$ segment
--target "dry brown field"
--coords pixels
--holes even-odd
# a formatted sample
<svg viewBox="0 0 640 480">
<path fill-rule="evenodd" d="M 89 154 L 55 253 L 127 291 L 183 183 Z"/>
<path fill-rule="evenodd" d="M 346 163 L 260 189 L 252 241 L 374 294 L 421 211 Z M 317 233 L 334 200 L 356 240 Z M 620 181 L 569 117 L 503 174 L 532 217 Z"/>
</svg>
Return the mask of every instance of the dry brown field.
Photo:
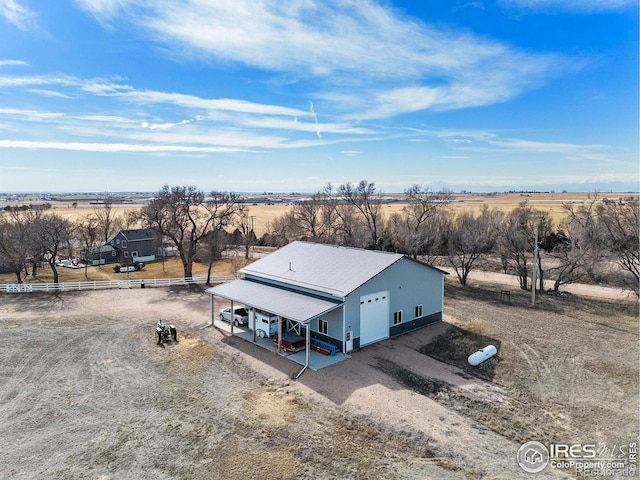
<svg viewBox="0 0 640 480">
<path fill-rule="evenodd" d="M 486 205 L 490 208 L 496 208 L 505 212 L 510 211 L 525 201 L 535 208 L 549 212 L 556 223 L 561 223 L 565 217 L 562 206 L 565 203 L 576 205 L 585 202 L 591 194 L 583 193 L 533 193 L 527 194 L 521 193 L 477 194 L 467 193 L 469 194 L 455 194 L 454 199 L 449 208 L 456 212 L 461 211 L 470 211 L 477 213 Z M 282 216 L 291 209 L 291 204 L 256 204 L 247 206 L 248 214 L 254 217 L 254 229 L 258 237 L 269 231 L 270 226 L 275 219 Z M 75 221 L 93 212 L 95 207 L 86 203 L 80 203 L 74 208 L 70 202 L 51 202 L 53 207 L 50 211 Z M 141 205 L 128 204 L 122 205 L 113 204 L 113 212 L 120 215 L 132 210 L 139 209 Z M 384 204 L 384 212 L 387 216 L 393 213 L 401 211 L 405 204 L 400 202 Z M 612 194 L 599 194 L 599 198 L 619 199 L 632 195 L 637 197 L 639 194 L 614 193 Z"/>
<path fill-rule="evenodd" d="M 505 480 L 533 478 L 518 467 L 515 454 L 523 441 L 536 440 L 545 443 L 593 443 L 613 449 L 638 439 L 638 304 L 553 296 L 532 310 L 526 292 L 515 292 L 509 303 L 499 300 L 500 286 L 485 284 L 464 288 L 447 279 L 445 297 L 445 321 L 359 350 L 349 359 L 319 371 L 308 370 L 297 380 L 292 379 L 301 366 L 217 328 L 201 328 L 209 322 L 209 296 L 196 287 L 5 295 L 0 303 L 0 366 L 0 462 L 3 478 L 128 479 L 219 479 L 242 478 L 281 479 L 400 479 Z M 488 341 L 499 347 L 498 358 L 482 370 L 468 368 L 464 358 Z M 158 317 L 178 326 L 178 341 L 157 346 L 152 335 Z M 536 479 L 574 478 L 575 472 L 549 469 L 535 475 Z"/>
<path fill-rule="evenodd" d="M 141 279 L 150 280 L 157 278 L 181 278 L 185 275 L 181 262 L 177 257 L 168 258 L 165 262 L 159 261 L 146 264 L 143 270 L 127 273 L 114 273 L 114 264 L 75 269 L 63 267 L 57 267 L 60 282 L 71 282 L 102 281 L 124 279 L 137 280 Z M 244 258 L 240 257 L 228 257 L 214 264 L 212 270 L 212 276 L 220 276 L 235 275 L 238 269 L 246 265 Z M 35 277 L 31 275 L 23 276 L 23 281 L 27 283 L 53 283 L 53 275 L 49 266 L 45 265 L 38 270 Z M 193 263 L 193 276 L 203 276 L 207 274 L 208 265 L 200 263 Z M 0 283 L 16 283 L 16 276 L 12 273 L 1 273 L 0 278 Z"/>
</svg>

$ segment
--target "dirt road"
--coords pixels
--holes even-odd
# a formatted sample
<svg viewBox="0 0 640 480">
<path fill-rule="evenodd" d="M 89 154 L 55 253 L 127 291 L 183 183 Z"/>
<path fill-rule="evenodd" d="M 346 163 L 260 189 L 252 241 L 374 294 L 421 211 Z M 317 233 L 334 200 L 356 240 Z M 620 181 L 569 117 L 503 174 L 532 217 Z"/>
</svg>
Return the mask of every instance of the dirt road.
<svg viewBox="0 0 640 480">
<path fill-rule="evenodd" d="M 632 301 L 637 298 L 633 291 L 620 288 L 607 287 L 596 285 L 580 284 L 574 284 L 562 285 L 562 290 L 574 294 L 586 297 L 626 301 Z M 494 272 L 482 271 L 472 271 L 469 275 L 468 282 L 476 282 L 497 284 L 519 288 L 519 280 L 516 275 L 512 275 Z M 447 267 L 437 267 L 447 271 L 451 276 L 456 276 L 455 269 Z"/>
</svg>

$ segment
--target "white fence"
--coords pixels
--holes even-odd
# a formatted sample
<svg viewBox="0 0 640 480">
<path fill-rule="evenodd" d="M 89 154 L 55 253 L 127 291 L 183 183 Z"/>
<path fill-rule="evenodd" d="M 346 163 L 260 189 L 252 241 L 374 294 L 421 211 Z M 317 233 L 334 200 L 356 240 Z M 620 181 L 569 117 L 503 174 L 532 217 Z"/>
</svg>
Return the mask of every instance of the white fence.
<svg viewBox="0 0 640 480">
<path fill-rule="evenodd" d="M 124 280 L 100 281 L 73 282 L 47 283 L 0 284 L 0 292 L 14 293 L 50 292 L 107 289 L 121 289 L 142 288 L 165 287 L 195 284 L 204 284 L 206 281 L 206 276 L 198 276 L 194 277 L 174 278 Z M 209 279 L 211 284 L 223 283 L 229 281 L 234 280 L 236 276 L 213 276 Z"/>
</svg>

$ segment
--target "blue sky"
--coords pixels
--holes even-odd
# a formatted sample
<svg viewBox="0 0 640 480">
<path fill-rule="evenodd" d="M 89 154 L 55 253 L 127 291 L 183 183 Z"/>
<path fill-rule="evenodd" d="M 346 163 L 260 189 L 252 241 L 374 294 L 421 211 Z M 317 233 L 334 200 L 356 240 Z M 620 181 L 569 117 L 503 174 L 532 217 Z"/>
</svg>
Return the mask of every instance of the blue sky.
<svg viewBox="0 0 640 480">
<path fill-rule="evenodd" d="M 431 0 L 427 1 L 235 0 L 0 0 L 0 191 L 156 191 L 164 184 L 192 184 L 202 189 L 259 192 L 318 191 L 328 182 L 338 184 L 368 179 L 384 192 L 401 192 L 412 184 L 462 191 L 540 190 L 623 191 L 639 189 L 638 0 Z"/>
</svg>

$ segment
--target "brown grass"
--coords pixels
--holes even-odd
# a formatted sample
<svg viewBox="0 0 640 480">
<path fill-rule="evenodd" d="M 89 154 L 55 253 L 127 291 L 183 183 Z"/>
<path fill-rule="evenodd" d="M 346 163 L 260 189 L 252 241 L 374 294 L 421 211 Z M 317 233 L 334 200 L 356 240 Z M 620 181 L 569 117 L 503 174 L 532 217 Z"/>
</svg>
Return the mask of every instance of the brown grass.
<svg viewBox="0 0 640 480">
<path fill-rule="evenodd" d="M 482 320 L 475 319 L 468 322 L 465 326 L 465 330 L 472 333 L 479 335 L 487 335 L 487 330 L 485 325 Z"/>
<path fill-rule="evenodd" d="M 557 222 L 561 222 L 565 217 L 562 207 L 563 203 L 570 203 L 574 204 L 586 201 L 590 194 L 584 193 L 532 193 L 528 194 L 510 193 L 502 193 L 500 194 L 454 194 L 454 200 L 449 208 L 455 212 L 464 211 L 479 212 L 484 205 L 507 212 L 512 210 L 525 201 L 537 209 L 548 211 L 553 219 Z M 291 209 L 291 204 L 258 204 L 254 205 L 247 205 L 248 215 L 254 217 L 254 229 L 257 235 L 261 236 L 265 233 L 269 232 L 270 226 L 276 218 L 280 217 Z M 74 221 L 94 212 L 95 207 L 87 203 L 80 203 L 75 209 L 70 202 L 52 202 L 53 207 L 50 211 Z M 114 204 L 112 208 L 117 215 L 123 215 L 127 212 L 139 209 L 142 205 L 120 205 Z M 388 216 L 401 210 L 406 204 L 399 202 L 384 205 L 384 214 Z M 615 199 L 637 194 L 630 194 L 617 193 L 600 196 Z"/>
<path fill-rule="evenodd" d="M 100 266 L 88 267 L 85 272 L 84 268 L 74 269 L 62 267 L 57 267 L 60 282 L 106 281 L 106 280 L 170 278 L 180 278 L 184 276 L 183 266 L 179 258 L 170 258 L 164 262 L 159 261 L 146 264 L 143 270 L 129 273 L 114 273 L 114 264 Z M 211 275 L 233 275 L 246 264 L 244 258 L 229 257 L 214 263 Z M 36 277 L 29 275 L 23 278 L 24 283 L 53 283 L 53 274 L 49 266 L 45 264 L 44 268 L 38 268 Z M 193 263 L 193 276 L 206 275 L 208 266 L 201 263 Z M 16 278 L 14 273 L 0 274 L 0 283 L 15 283 Z"/>
</svg>

